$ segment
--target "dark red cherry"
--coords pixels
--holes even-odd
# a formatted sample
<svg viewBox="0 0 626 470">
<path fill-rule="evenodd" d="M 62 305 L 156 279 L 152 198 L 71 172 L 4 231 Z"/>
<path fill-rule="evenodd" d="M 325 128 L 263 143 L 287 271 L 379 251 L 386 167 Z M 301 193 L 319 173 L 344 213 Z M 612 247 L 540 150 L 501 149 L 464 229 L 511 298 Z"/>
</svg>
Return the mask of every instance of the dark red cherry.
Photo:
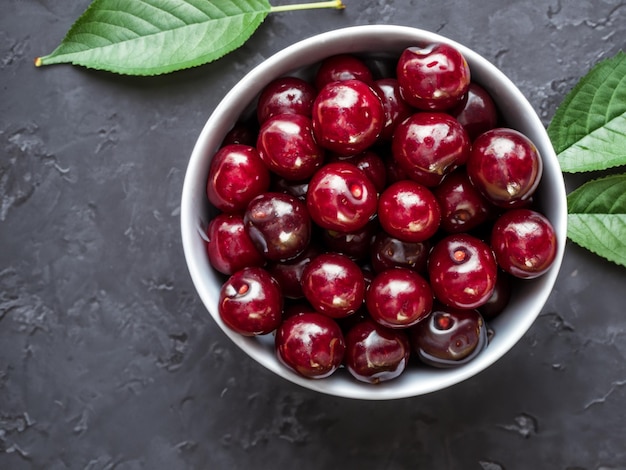
<svg viewBox="0 0 626 470">
<path fill-rule="evenodd" d="M 430 283 L 436 298 L 441 302 L 452 307 L 468 309 L 474 309 L 487 302 L 494 290 L 497 277 L 497 265 L 491 248 L 484 242 L 469 234 L 462 233 L 448 236 L 436 243 L 430 254 L 428 264 L 428 271 Z"/>
<path fill-rule="evenodd" d="M 315 141 L 312 131 L 312 126 L 310 118 L 297 114 L 280 114 L 267 119 L 260 127 L 256 147 L 260 157 L 270 170 L 280 176 L 289 180 L 300 181 L 308 178 L 323 164 L 325 152 Z"/>
<path fill-rule="evenodd" d="M 209 223 L 207 231 L 207 251 L 210 263 L 215 269 L 224 274 L 229 275 L 248 266 L 263 266 L 266 261 L 262 254 L 257 250 L 244 228 L 243 216 L 238 214 L 219 213 Z"/>
<path fill-rule="evenodd" d="M 345 350 L 345 342 L 343 334 L 337 323 L 332 319 L 324 315 L 314 312 L 293 315 L 286 318 L 276 331 L 275 346 L 278 358 L 285 365 L 302 376 L 313 379 L 321 379 L 329 376 L 337 370 L 343 361 Z"/>
<path fill-rule="evenodd" d="M 542 160 L 536 147 L 532 141 L 523 134 L 515 130 L 506 128 L 496 128 L 482 134 L 475 139 L 466 166 L 468 175 L 472 183 L 495 205 L 506 208 L 516 207 L 531 197 L 539 184 L 542 173 Z"/>
<path fill-rule="evenodd" d="M 382 102 L 385 115 L 385 120 L 382 132 L 379 139 L 386 140 L 390 140 L 398 124 L 413 114 L 414 110 L 401 96 L 397 79 L 392 78 L 384 78 L 375 81 L 372 87 L 374 91 L 378 94 Z"/>
<path fill-rule="evenodd" d="M 340 318 L 353 314 L 362 306 L 365 292 L 365 283 L 364 276 L 359 266 L 347 256 L 337 253 L 323 253 L 314 258 L 306 265 L 302 274 L 302 289 L 306 298 L 317 311 L 333 318 Z"/>
<path fill-rule="evenodd" d="M 363 152 L 375 143 L 383 128 L 385 119 L 382 101 L 369 85 L 361 80 L 353 80 L 338 81 L 329 83 L 322 88 L 314 101 L 312 114 L 313 130 L 316 140 L 320 146 L 342 155 L 352 155 Z"/>
<path fill-rule="evenodd" d="M 277 175 L 273 175 L 272 181 L 270 185 L 270 190 L 274 192 L 280 192 L 289 194 L 305 202 L 308 189 L 309 180 L 308 179 L 296 181 L 286 179 Z"/>
<path fill-rule="evenodd" d="M 264 88 L 259 97 L 257 107 L 257 114 L 258 122 L 262 123 L 273 116 L 281 114 L 298 114 L 310 117 L 313 103 L 317 92 L 314 86 L 301 78 L 291 77 L 280 77 L 272 81 Z"/>
<path fill-rule="evenodd" d="M 383 160 L 376 152 L 369 150 L 353 157 L 350 161 L 366 175 L 374 185 L 377 191 L 380 192 L 386 187 L 387 181 L 386 168 Z"/>
<path fill-rule="evenodd" d="M 461 99 L 467 91 L 470 83 L 470 69 L 465 59 L 459 50 L 449 44 L 431 44 L 425 47 L 409 47 L 403 51 L 398 61 L 396 72 L 402 97 L 411 105 L 421 110 L 435 110 L 439 111 L 451 108 Z"/>
<path fill-rule="evenodd" d="M 315 80 L 315 87 L 320 90 L 329 83 L 337 81 L 353 80 L 354 79 L 362 81 L 368 84 L 373 84 L 373 79 L 372 72 L 364 61 L 354 55 L 348 54 L 341 54 L 329 57 L 322 61 L 316 73 Z"/>
<path fill-rule="evenodd" d="M 486 303 L 477 308 L 484 319 L 488 321 L 496 317 L 504 311 L 512 296 L 513 284 L 512 276 L 503 271 L 499 271 L 497 276 L 495 288 L 492 294 Z"/>
<path fill-rule="evenodd" d="M 448 112 L 457 119 L 466 130 L 469 136 L 472 141 L 481 134 L 496 127 L 498 123 L 498 112 L 494 101 L 490 94 L 481 86 L 474 82 L 471 82 L 466 97 L 461 103 Z"/>
<path fill-rule="evenodd" d="M 367 290 L 365 299 L 368 312 L 374 321 L 388 328 L 405 328 L 415 325 L 430 313 L 433 303 L 433 294 L 430 286 L 426 280 L 416 272 L 406 268 L 392 268 L 384 271 L 376 275 Z"/>
<path fill-rule="evenodd" d="M 491 243 L 499 266 L 507 272 L 519 278 L 529 279 L 537 277 L 545 273 L 552 265 L 556 257 L 557 245 L 556 233 L 549 219 L 539 212 L 529 209 L 513 209 L 503 213 L 495 222 L 492 230 Z"/>
<path fill-rule="evenodd" d="M 304 203 L 298 199 L 290 195 L 282 193 L 267 192 L 256 197 L 250 202 L 244 214 L 244 222 L 246 231 L 257 249 L 270 261 L 283 261 L 295 258 L 305 250 L 309 243 L 311 236 L 311 221 Z"/>
<path fill-rule="evenodd" d="M 353 377 L 362 382 L 376 384 L 394 379 L 401 375 L 407 366 L 411 350 L 410 344 L 406 332 L 401 330 L 392 330 L 367 319 L 354 324 L 345 335 L 346 347 L 345 358 L 344 362 L 347 369 Z"/>
<path fill-rule="evenodd" d="M 253 336 L 267 334 L 275 330 L 281 324 L 283 302 L 280 288 L 277 283 L 267 271 L 259 267 L 248 267 L 234 273 L 221 287 L 218 304 L 218 311 L 221 319 L 231 329 L 245 336 Z"/>
<path fill-rule="evenodd" d="M 395 158 L 391 154 L 384 158 L 383 160 L 385 164 L 387 180 L 387 185 L 390 185 L 396 182 L 404 180 L 409 179 L 409 175 L 407 173 L 399 164 Z"/>
<path fill-rule="evenodd" d="M 385 162 L 374 150 L 365 150 L 367 151 L 355 155 L 345 156 L 334 154 L 327 155 L 326 163 L 337 162 L 344 162 L 352 164 L 361 170 L 372 182 L 379 193 L 387 186 L 387 171 Z"/>
<path fill-rule="evenodd" d="M 315 311 L 311 305 L 307 301 L 303 299 L 290 299 L 286 298 L 285 303 L 283 307 L 283 320 L 287 319 L 287 318 L 305 313 L 315 313 Z"/>
<path fill-rule="evenodd" d="M 494 216 L 497 212 L 496 208 L 478 191 L 470 181 L 464 169 L 460 169 L 447 176 L 439 186 L 432 189 L 441 209 L 441 228 L 449 233 L 467 232 L 477 227 Z"/>
<path fill-rule="evenodd" d="M 445 176 L 466 162 L 469 156 L 471 147 L 469 136 L 461 124 L 450 115 L 443 113 L 419 112 L 400 123 L 396 129 L 392 143 L 393 156 L 409 177 L 419 183 L 429 187 L 436 186 L 441 183 Z"/>
<path fill-rule="evenodd" d="M 410 337 L 412 348 L 420 360 L 429 365 L 440 368 L 456 367 L 467 363 L 476 357 L 488 344 L 486 324 L 478 311 L 474 309 L 458 309 L 437 304 L 430 315 L 426 319 L 410 329 Z"/>
<path fill-rule="evenodd" d="M 352 232 L 363 228 L 374 215 L 377 207 L 377 194 L 376 189 L 370 179 L 354 165 L 344 162 L 336 162 L 325 165 L 313 175 L 309 183 L 306 199 L 307 208 L 311 217 L 316 224 L 325 229 L 343 232 Z"/>
<path fill-rule="evenodd" d="M 379 227 L 377 219 L 373 217 L 365 226 L 358 230 L 350 232 L 341 232 L 323 229 L 321 232 L 322 241 L 325 247 L 331 251 L 344 254 L 356 261 L 360 261 L 370 257 L 373 242 Z"/>
<path fill-rule="evenodd" d="M 431 248 L 431 244 L 428 240 L 421 242 L 406 242 L 393 237 L 382 230 L 376 236 L 371 251 L 371 265 L 375 272 L 379 273 L 387 269 L 395 267 L 402 267 L 410 269 L 422 274 L 426 272 L 427 260 Z"/>
<path fill-rule="evenodd" d="M 391 185 L 380 195 L 378 207 L 378 217 L 382 228 L 389 234 L 401 240 L 411 242 L 422 242 L 429 239 L 437 232 L 441 219 L 440 209 L 436 199 L 431 191 L 426 187 L 410 180 L 404 180 Z"/>
<path fill-rule="evenodd" d="M 251 199 L 268 190 L 270 183 L 270 173 L 254 147 L 238 144 L 233 144 L 220 148 L 212 159 L 210 164 L 207 185 L 207 195 L 210 202 L 217 208 L 225 212 L 239 212 L 244 211 Z"/>
<path fill-rule="evenodd" d="M 222 147 L 233 144 L 240 144 L 255 147 L 259 127 L 257 122 L 253 119 L 249 119 L 244 121 L 238 121 L 226 135 L 223 140 L 221 146 Z"/>
<path fill-rule="evenodd" d="M 319 250 L 314 244 L 310 244 L 303 253 L 291 260 L 280 262 L 270 262 L 266 268 L 270 274 L 274 277 L 280 286 L 284 297 L 290 299 L 300 299 L 304 297 L 302 290 L 302 274 L 305 267 L 311 260 L 319 254 Z"/>
</svg>

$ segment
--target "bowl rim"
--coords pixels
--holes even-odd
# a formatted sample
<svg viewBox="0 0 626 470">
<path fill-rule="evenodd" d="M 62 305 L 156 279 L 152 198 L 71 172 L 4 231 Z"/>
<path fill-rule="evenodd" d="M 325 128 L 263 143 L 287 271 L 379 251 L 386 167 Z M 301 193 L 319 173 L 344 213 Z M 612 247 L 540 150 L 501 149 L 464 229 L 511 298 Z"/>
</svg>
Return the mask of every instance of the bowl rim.
<svg viewBox="0 0 626 470">
<path fill-rule="evenodd" d="M 225 335 L 249 356 L 266 368 L 283 378 L 302 387 L 329 395 L 353 399 L 374 400 L 399 399 L 428 394 L 462 382 L 482 372 L 506 354 L 526 333 L 542 310 L 554 286 L 563 260 L 567 226 L 566 191 L 557 158 L 546 130 L 533 107 L 513 82 L 497 67 L 472 49 L 442 35 L 414 27 L 394 25 L 362 25 L 342 28 L 314 35 L 294 43 L 269 57 L 245 74 L 220 101 L 207 120 L 194 146 L 188 164 L 183 184 L 180 214 L 181 233 L 184 256 L 194 286 L 204 306 Z M 271 336 L 250 338 L 239 335 L 226 327 L 217 314 L 217 300 L 215 288 L 209 289 L 210 269 L 200 255 L 205 238 L 204 231 L 207 222 L 198 217 L 199 208 L 208 203 L 203 201 L 208 163 L 219 142 L 211 136 L 215 129 L 225 129 L 235 123 L 247 105 L 253 102 L 263 86 L 272 79 L 318 62 L 324 57 L 334 54 L 340 45 L 341 53 L 369 53 L 371 49 L 364 50 L 364 44 L 369 44 L 375 36 L 377 51 L 401 51 L 400 44 L 413 45 L 435 42 L 447 43 L 459 49 L 470 65 L 472 75 L 493 94 L 496 102 L 506 97 L 516 103 L 514 118 L 533 131 L 532 139 L 539 149 L 542 156 L 544 170 L 540 187 L 548 192 L 551 211 L 549 217 L 557 234 L 558 241 L 556 257 L 552 267 L 528 289 L 524 286 L 526 298 L 520 298 L 519 310 L 530 309 L 530 313 L 517 315 L 514 327 L 506 328 L 506 341 L 498 339 L 471 362 L 455 369 L 419 369 L 417 381 L 406 372 L 399 378 L 377 385 L 357 382 L 345 373 L 318 380 L 307 379 L 296 374 L 280 363 L 273 352 L 269 354 Z M 323 52 L 334 47 L 333 54 Z M 509 324 L 501 322 L 503 328 Z"/>
</svg>

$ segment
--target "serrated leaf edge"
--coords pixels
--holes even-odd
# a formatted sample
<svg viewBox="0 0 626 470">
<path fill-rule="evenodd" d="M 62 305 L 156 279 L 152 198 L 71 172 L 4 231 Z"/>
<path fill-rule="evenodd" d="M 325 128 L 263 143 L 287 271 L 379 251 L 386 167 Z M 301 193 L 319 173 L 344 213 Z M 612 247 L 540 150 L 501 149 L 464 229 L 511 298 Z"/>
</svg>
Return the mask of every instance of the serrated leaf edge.
<svg viewBox="0 0 626 470">
<path fill-rule="evenodd" d="M 626 53 L 619 51 L 614 57 L 606 59 L 596 64 L 588 71 L 586 75 L 581 78 L 567 94 L 562 102 L 557 108 L 553 117 L 547 128 L 548 134 L 554 144 L 555 137 L 560 135 L 558 131 L 567 129 L 567 123 L 562 122 L 566 113 L 572 102 L 585 87 L 589 86 L 590 82 L 599 74 L 610 75 L 619 65 L 622 61 L 626 60 Z M 560 148 L 555 145 L 555 149 L 557 153 L 561 153 L 564 149 Z M 607 72 L 606 67 L 613 65 L 611 70 Z M 592 132 L 596 129 L 591 129 Z"/>
<path fill-rule="evenodd" d="M 620 166 L 626 164 L 626 151 L 620 154 L 605 152 L 595 149 L 591 149 L 586 143 L 589 139 L 594 139 L 600 131 L 604 130 L 618 135 L 618 140 L 621 136 L 626 143 L 626 126 L 624 134 L 619 134 L 615 129 L 621 126 L 611 125 L 613 123 L 622 121 L 626 124 L 626 112 L 625 112 L 608 121 L 605 125 L 594 130 L 561 152 L 557 154 L 558 161 L 562 171 L 569 173 L 576 173 L 603 170 Z M 598 159 L 593 156 L 584 159 L 576 158 L 576 159 L 568 157 L 572 153 L 582 153 L 588 155 L 592 153 L 602 155 L 604 158 Z"/>
<path fill-rule="evenodd" d="M 571 222 L 573 219 L 577 219 L 587 228 L 587 234 L 594 233 L 591 228 L 581 216 L 592 217 L 596 214 L 587 214 L 578 213 L 574 214 L 568 214 L 568 222 L 567 237 L 573 242 L 596 255 L 621 266 L 626 267 L 626 257 L 608 246 L 597 237 L 593 237 L 600 243 L 597 244 L 607 249 L 604 251 L 597 249 L 597 245 L 587 244 L 588 237 L 580 236 L 578 235 L 583 231 L 575 231 L 576 224 Z M 610 230 L 605 230 L 604 233 L 609 234 L 614 240 L 621 241 L 618 237 L 613 234 Z M 626 215 L 621 214 L 617 215 L 613 214 L 612 216 L 615 217 L 624 216 L 624 223 L 626 227 Z M 603 222 L 602 226 L 606 226 Z"/>
<path fill-rule="evenodd" d="M 225 46 L 217 49 L 218 53 L 214 51 L 184 62 L 173 62 L 163 65 L 144 69 L 138 68 L 126 68 L 108 64 L 95 64 L 71 58 L 79 54 L 85 54 L 89 49 L 72 53 L 57 55 L 57 51 L 63 47 L 64 43 L 71 42 L 71 38 L 81 24 L 81 20 L 89 15 L 90 10 L 98 8 L 99 0 L 94 0 L 72 25 L 61 42 L 51 53 L 35 59 L 35 66 L 51 65 L 68 63 L 94 70 L 100 70 L 121 75 L 154 76 L 197 67 L 217 60 L 240 47 L 246 43 L 267 17 L 272 9 L 268 1 L 264 0 L 258 2 L 263 5 L 264 10 L 256 10 L 249 12 L 243 12 L 241 16 L 252 13 L 257 21 L 252 21 L 244 31 L 248 34 L 241 34 Z M 151 35 L 142 36 L 142 38 L 148 38 L 153 35 L 158 35 L 175 29 L 157 31 Z M 115 47 L 123 43 L 114 43 L 109 47 Z M 180 28 L 190 27 L 190 24 L 184 24 Z M 211 59 L 205 59 L 208 55 Z"/>
</svg>

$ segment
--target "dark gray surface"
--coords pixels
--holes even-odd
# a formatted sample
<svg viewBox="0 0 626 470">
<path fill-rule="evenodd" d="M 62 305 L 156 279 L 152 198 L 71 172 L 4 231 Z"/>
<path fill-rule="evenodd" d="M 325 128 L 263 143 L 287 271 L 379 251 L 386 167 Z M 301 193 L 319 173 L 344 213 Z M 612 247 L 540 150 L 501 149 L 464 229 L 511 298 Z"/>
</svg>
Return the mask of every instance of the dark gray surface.
<svg viewBox="0 0 626 470">
<path fill-rule="evenodd" d="M 0 24 L 0 469 L 297 469 L 346 468 L 373 469 L 626 469 L 626 271 L 569 244 L 558 283 L 540 318 L 517 346 L 493 367 L 461 385 L 423 397 L 380 403 L 338 399 L 303 390 L 267 372 L 236 349 L 216 327 L 197 298 L 184 263 L 179 233 L 180 193 L 188 158 L 203 124 L 224 93 L 252 67 L 282 47 L 316 33 L 351 25 L 381 23 L 408 25 L 435 31 L 468 45 L 496 64 L 521 88 L 547 125 L 568 89 L 598 60 L 614 55 L 626 41 L 626 3 L 615 0 L 452 1 L 346 0 L 347 10 L 271 14 L 247 45 L 216 63 L 158 78 L 129 78 L 67 66 L 35 69 L 33 59 L 52 50 L 89 1 L 61 2 L 50 0 L 3 0 Z M 578 182 L 566 179 L 569 189 Z"/>
</svg>

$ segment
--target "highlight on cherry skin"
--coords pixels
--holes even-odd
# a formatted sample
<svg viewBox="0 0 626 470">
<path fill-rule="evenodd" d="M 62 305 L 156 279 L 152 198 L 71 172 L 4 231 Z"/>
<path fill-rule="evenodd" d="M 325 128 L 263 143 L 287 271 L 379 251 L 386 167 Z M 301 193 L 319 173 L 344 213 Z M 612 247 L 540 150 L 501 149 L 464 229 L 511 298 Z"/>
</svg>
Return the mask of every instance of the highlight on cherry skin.
<svg viewBox="0 0 626 470">
<path fill-rule="evenodd" d="M 218 313 L 227 327 L 244 336 L 272 335 L 277 359 L 286 369 L 309 380 L 323 380 L 338 372 L 370 386 L 398 378 L 409 368 L 461 368 L 489 347 L 491 321 L 507 312 L 507 307 L 519 284 L 545 274 L 553 264 L 559 242 L 549 219 L 542 214 L 536 192 L 542 178 L 542 157 L 529 137 L 503 124 L 504 113 L 484 87 L 473 81 L 467 62 L 460 52 L 448 44 L 428 44 L 408 48 L 379 66 L 356 55 L 342 54 L 324 59 L 310 79 L 293 76 L 278 77 L 267 84 L 257 99 L 255 112 L 235 125 L 213 157 L 208 171 L 206 196 L 216 212 L 206 229 L 208 261 L 223 278 Z"/>
</svg>

